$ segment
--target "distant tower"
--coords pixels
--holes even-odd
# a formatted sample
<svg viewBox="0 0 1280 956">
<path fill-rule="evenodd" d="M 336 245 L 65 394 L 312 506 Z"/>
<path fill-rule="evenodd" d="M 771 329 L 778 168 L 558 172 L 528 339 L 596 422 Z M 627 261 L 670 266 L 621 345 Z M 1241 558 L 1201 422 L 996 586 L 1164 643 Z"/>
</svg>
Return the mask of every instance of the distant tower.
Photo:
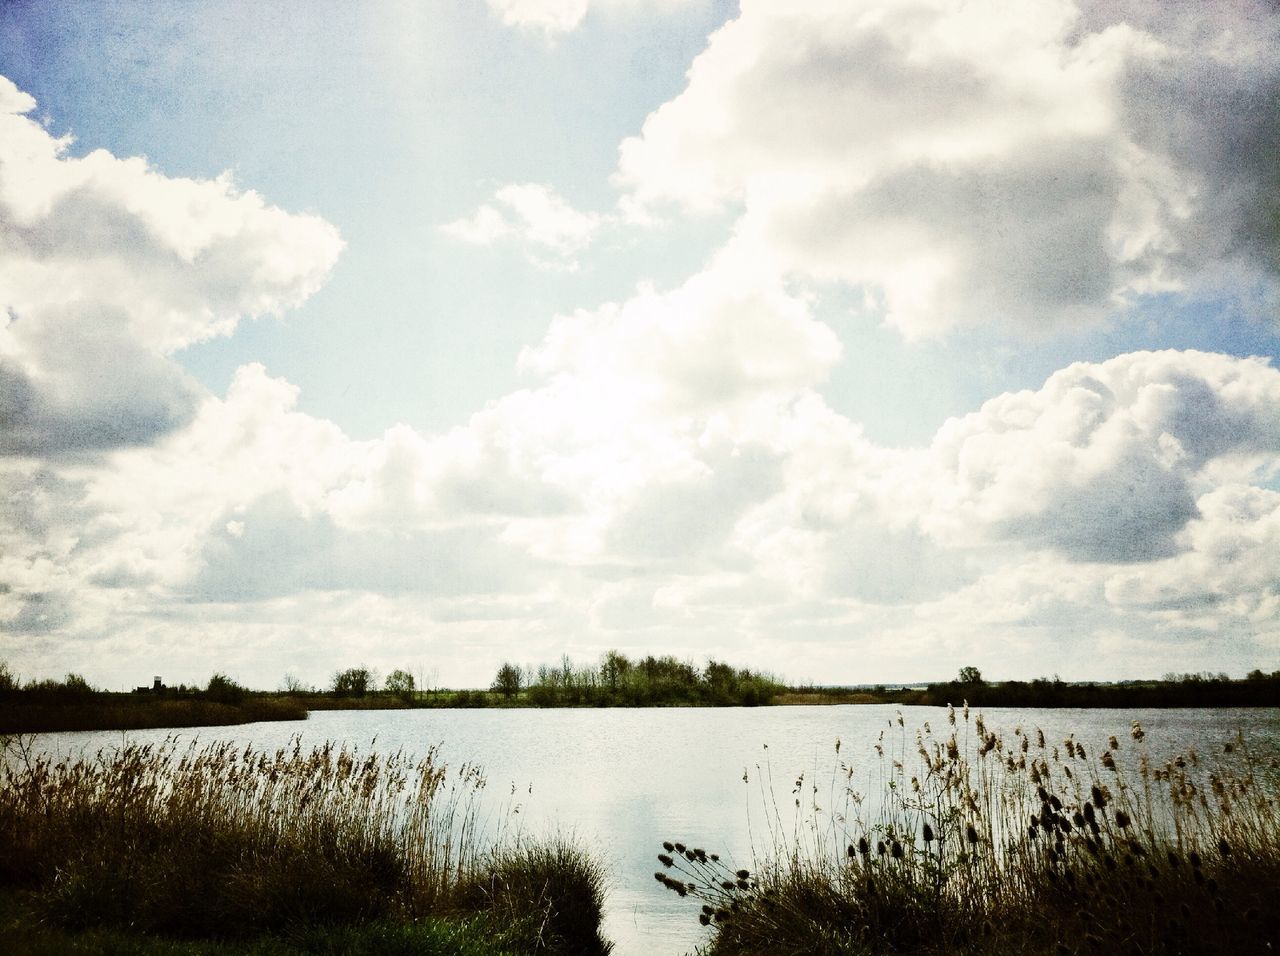
<svg viewBox="0 0 1280 956">
<path fill-rule="evenodd" d="M 162 680 L 161 676 L 158 675 L 153 678 L 153 688 L 152 688 L 154 692 L 160 692 L 163 688 Z"/>
</svg>

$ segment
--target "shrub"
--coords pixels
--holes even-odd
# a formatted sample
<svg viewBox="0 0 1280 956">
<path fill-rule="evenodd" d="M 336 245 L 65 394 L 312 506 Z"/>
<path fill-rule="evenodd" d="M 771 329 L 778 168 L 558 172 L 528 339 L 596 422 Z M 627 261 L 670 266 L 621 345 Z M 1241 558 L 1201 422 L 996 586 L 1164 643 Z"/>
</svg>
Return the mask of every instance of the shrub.
<svg viewBox="0 0 1280 956">
<path fill-rule="evenodd" d="M 247 691 L 231 678 L 221 673 L 215 673 L 210 679 L 202 696 L 206 699 L 218 703 L 233 705 L 239 705 L 244 699 Z"/>
</svg>

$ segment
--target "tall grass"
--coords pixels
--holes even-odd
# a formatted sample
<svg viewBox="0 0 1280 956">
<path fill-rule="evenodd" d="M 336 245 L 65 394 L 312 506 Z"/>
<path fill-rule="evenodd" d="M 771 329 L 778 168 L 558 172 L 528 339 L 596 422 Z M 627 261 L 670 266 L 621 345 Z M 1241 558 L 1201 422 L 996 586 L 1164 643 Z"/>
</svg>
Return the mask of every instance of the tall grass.
<svg viewBox="0 0 1280 956">
<path fill-rule="evenodd" d="M 751 870 L 734 870 L 704 849 L 673 842 L 664 845 L 657 881 L 700 906 L 699 920 L 713 929 L 707 954 L 1016 953 L 1166 953 L 1263 952 L 1280 947 L 1280 790 L 1274 760 L 1262 760 L 1237 736 L 1208 758 L 1191 750 L 1155 763 L 1140 723 L 1092 751 L 1073 738 L 1047 742 L 1041 732 L 1016 729 L 1006 738 L 965 709 L 959 727 L 952 709 L 941 737 L 925 726 L 911 741 L 903 727 L 881 739 L 863 777 L 845 762 L 828 787 L 798 778 L 786 807 L 779 806 L 767 777 L 762 786 L 768 812 L 758 819 L 756 860 Z"/>
<path fill-rule="evenodd" d="M 442 917 L 487 921 L 496 939 L 516 952 L 603 953 L 609 948 L 599 935 L 602 875 L 597 864 L 572 844 L 531 844 L 507 828 L 505 815 L 483 816 L 484 775 L 472 765 L 449 769 L 434 748 L 418 759 L 400 752 L 382 754 L 329 744 L 306 751 L 298 739 L 272 753 L 225 743 L 200 747 L 170 738 L 160 745 L 129 744 L 86 760 L 36 754 L 21 741 L 9 743 L 0 781 L 0 884 L 24 890 L 40 916 L 66 928 L 121 926 L 140 932 L 190 938 L 249 939 L 268 933 L 304 933 L 314 926 L 354 926 Z"/>
</svg>

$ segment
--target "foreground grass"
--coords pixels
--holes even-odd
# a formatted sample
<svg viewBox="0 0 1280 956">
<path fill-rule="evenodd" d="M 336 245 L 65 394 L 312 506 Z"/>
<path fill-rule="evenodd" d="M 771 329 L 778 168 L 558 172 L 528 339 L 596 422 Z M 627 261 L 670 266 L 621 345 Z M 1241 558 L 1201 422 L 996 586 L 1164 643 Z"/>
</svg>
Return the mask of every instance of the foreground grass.
<svg viewBox="0 0 1280 956">
<path fill-rule="evenodd" d="M 304 752 L 298 744 L 269 753 L 223 745 L 181 748 L 172 739 L 161 745 L 131 745 L 89 760 L 51 760 L 11 742 L 0 780 L 0 881 L 19 913 L 4 929 L 23 951 L 72 942 L 84 952 L 118 952 L 119 935 L 140 951 L 243 951 L 604 954 L 610 947 L 599 935 L 604 882 L 599 865 L 565 840 L 530 844 L 491 826 L 479 814 L 484 778 L 474 766 L 450 771 L 432 751 L 417 761 L 400 754 L 368 755 L 330 745 Z"/>
<path fill-rule="evenodd" d="M 151 936 L 123 930 L 104 928 L 74 931 L 40 921 L 36 908 L 12 894 L 0 892 L 0 952 L 33 956 L 58 956 L 75 953 L 84 956 L 297 956 L 319 954 L 338 956 L 397 956 L 517 956 L 519 950 L 502 946 L 498 941 L 502 934 L 483 921 L 430 919 L 414 923 L 384 921 L 354 926 L 317 926 L 289 936 L 272 935 L 229 943 Z"/>
<path fill-rule="evenodd" d="M 896 755 L 882 737 L 868 779 L 881 797 L 871 818 L 863 819 L 864 796 L 853 788 L 854 769 L 842 763 L 839 786 L 821 794 L 801 777 L 793 790 L 798 811 L 789 829 L 776 803 L 765 818 L 767 841 L 753 870 L 733 870 L 703 848 L 665 843 L 656 879 L 698 907 L 698 918 L 713 931 L 706 956 L 769 953 L 813 956 L 882 953 L 1253 953 L 1280 948 L 1280 794 L 1274 761 L 1256 758 L 1240 739 L 1225 743 L 1211 761 L 1190 750 L 1158 765 L 1151 762 L 1142 728 L 1135 722 L 1127 748 L 1114 736 L 1095 754 L 1070 737 L 1056 745 L 1017 729 L 1007 742 L 966 711 L 963 725 L 937 740 L 925 726 L 910 756 L 904 732 Z"/>
</svg>

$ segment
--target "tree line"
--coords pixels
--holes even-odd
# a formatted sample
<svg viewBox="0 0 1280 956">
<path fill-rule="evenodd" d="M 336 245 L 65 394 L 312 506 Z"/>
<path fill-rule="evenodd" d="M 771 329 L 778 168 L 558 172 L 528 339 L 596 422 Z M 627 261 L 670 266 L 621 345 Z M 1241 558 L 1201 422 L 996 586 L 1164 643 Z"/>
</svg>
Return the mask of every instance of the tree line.
<svg viewBox="0 0 1280 956">
<path fill-rule="evenodd" d="M 939 705 L 966 701 L 973 706 L 1002 707 L 1099 708 L 1243 707 L 1280 707 L 1280 670 L 1268 673 L 1255 669 L 1242 680 L 1231 679 L 1226 673 L 1168 673 L 1160 680 L 1133 680 L 1114 682 L 1065 682 L 1057 677 L 1023 681 L 1015 680 L 992 682 L 985 681 L 976 667 L 962 668 L 956 680 L 929 684 L 920 703 Z"/>
<path fill-rule="evenodd" d="M 597 664 L 578 664 L 566 655 L 557 664 L 523 665 L 505 661 L 498 670 L 490 689 L 509 703 L 523 703 L 534 706 L 644 706 L 686 704 L 718 706 L 753 706 L 767 704 L 787 687 L 773 675 L 710 660 L 703 669 L 669 655 L 657 657 L 650 655 L 634 660 L 615 650 L 606 652 Z"/>
</svg>

